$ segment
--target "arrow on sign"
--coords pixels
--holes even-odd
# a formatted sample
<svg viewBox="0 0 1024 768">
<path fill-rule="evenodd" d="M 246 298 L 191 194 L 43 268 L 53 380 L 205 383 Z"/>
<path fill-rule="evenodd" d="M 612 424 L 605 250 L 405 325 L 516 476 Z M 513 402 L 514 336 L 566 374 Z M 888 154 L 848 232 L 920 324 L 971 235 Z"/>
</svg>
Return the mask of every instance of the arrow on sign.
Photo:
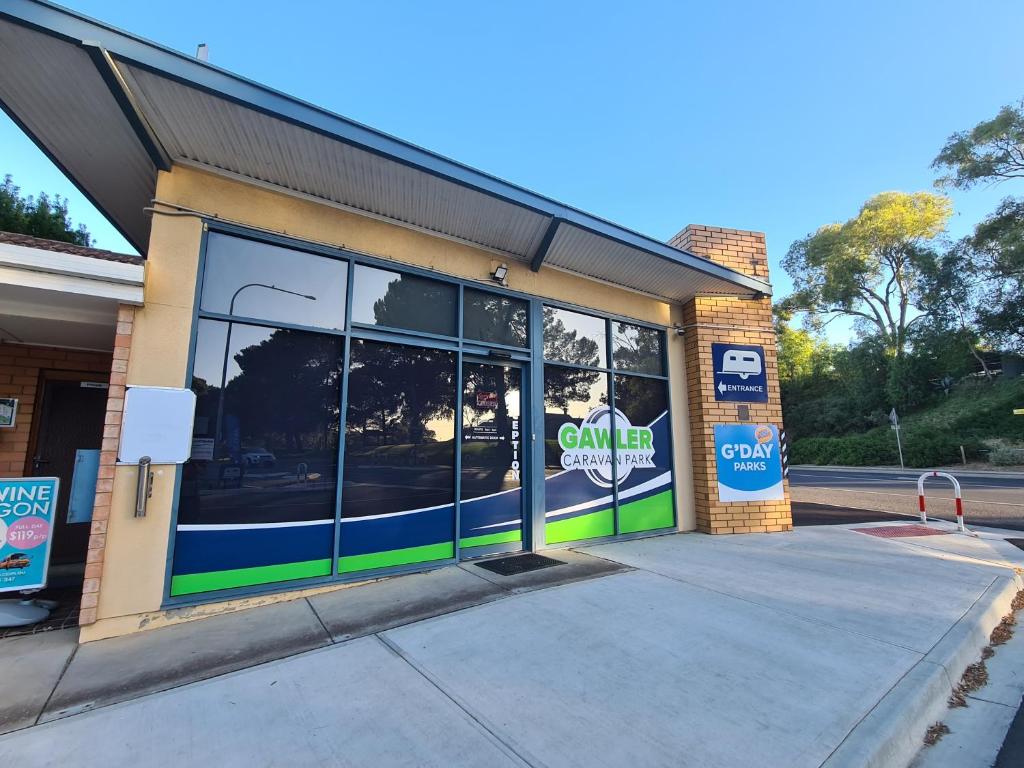
<svg viewBox="0 0 1024 768">
<path fill-rule="evenodd" d="M 724 394 L 726 391 L 726 386 L 724 382 L 720 382 L 718 386 L 718 389 L 720 393 Z"/>
</svg>

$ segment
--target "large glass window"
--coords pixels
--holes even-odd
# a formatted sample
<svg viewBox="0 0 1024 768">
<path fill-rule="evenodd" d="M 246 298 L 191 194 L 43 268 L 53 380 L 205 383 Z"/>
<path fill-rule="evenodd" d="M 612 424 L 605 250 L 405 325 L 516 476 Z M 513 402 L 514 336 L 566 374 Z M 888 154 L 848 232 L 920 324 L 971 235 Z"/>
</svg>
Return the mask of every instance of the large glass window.
<svg viewBox="0 0 1024 768">
<path fill-rule="evenodd" d="M 468 339 L 511 346 L 524 347 L 528 346 L 528 302 L 509 297 L 465 287 L 463 298 L 463 336 Z"/>
<path fill-rule="evenodd" d="M 457 289 L 455 285 L 414 275 L 400 273 L 357 264 L 354 273 L 352 321 L 358 323 L 450 336 L 456 336 Z"/>
<path fill-rule="evenodd" d="M 670 527 L 675 519 L 671 471 L 671 426 L 669 422 L 667 384 L 665 380 L 617 374 L 614 378 L 618 508 L 618 533 L 626 533 Z"/>
<path fill-rule="evenodd" d="M 548 360 L 593 367 L 607 367 L 606 344 L 607 337 L 606 320 L 588 315 L 546 306 L 543 311 L 543 326 L 544 357 Z"/>
<path fill-rule="evenodd" d="M 621 322 L 613 322 L 613 346 L 612 353 L 614 368 L 621 370 L 657 375 L 663 375 L 663 358 L 662 351 L 663 335 L 662 331 Z"/>
<path fill-rule="evenodd" d="M 614 531 L 614 512 L 611 491 L 613 479 L 607 377 L 606 373 L 553 365 L 544 365 L 544 424 L 546 523 L 545 535 L 547 544 L 612 535 Z"/>
<path fill-rule="evenodd" d="M 362 340 L 352 340 L 349 374 L 339 572 L 351 572 L 453 557 L 454 550 L 454 495 L 456 376 L 454 352 Z"/>
<path fill-rule="evenodd" d="M 210 233 L 208 237 L 201 303 L 203 311 L 299 325 L 339 330 L 344 328 L 347 272 L 347 262 L 291 249 L 218 233 Z"/>
<path fill-rule="evenodd" d="M 522 541 L 522 476 L 523 468 L 521 408 L 521 371 L 518 367 L 496 364 L 466 362 L 463 366 L 460 509 L 460 546 L 464 548 L 513 543 Z"/>
<path fill-rule="evenodd" d="M 197 396 L 191 460 L 183 468 L 171 594 L 178 595 L 330 574 L 336 489 L 342 340 L 336 336 L 204 319 L 199 321 L 191 387 Z"/>
</svg>

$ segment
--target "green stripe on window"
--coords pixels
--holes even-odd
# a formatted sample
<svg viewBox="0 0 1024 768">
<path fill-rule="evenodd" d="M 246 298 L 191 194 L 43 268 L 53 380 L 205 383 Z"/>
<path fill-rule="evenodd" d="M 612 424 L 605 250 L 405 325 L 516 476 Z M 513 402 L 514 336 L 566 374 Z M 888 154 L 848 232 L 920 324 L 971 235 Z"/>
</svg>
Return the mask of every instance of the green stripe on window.
<svg viewBox="0 0 1024 768">
<path fill-rule="evenodd" d="M 399 565 L 445 559 L 454 557 L 454 542 L 444 542 L 442 543 L 364 554 L 340 557 L 339 562 L 339 573 L 345 573 L 390 567 Z"/>
<path fill-rule="evenodd" d="M 516 530 L 499 533 L 490 534 L 464 538 L 460 540 L 460 548 L 466 548 L 496 544 L 522 541 L 522 534 L 521 530 Z"/>
<path fill-rule="evenodd" d="M 614 514 L 612 509 L 608 508 L 569 519 L 546 523 L 545 530 L 545 540 L 548 544 L 610 536 L 614 534 Z"/>
<path fill-rule="evenodd" d="M 316 560 L 191 574 L 176 575 L 171 578 L 171 595 L 176 596 L 262 584 L 331 575 L 331 559 Z"/>
<path fill-rule="evenodd" d="M 619 508 L 619 532 L 623 534 L 671 527 L 674 523 L 673 516 L 673 493 L 670 489 L 663 492 L 641 500 L 624 504 Z"/>
</svg>

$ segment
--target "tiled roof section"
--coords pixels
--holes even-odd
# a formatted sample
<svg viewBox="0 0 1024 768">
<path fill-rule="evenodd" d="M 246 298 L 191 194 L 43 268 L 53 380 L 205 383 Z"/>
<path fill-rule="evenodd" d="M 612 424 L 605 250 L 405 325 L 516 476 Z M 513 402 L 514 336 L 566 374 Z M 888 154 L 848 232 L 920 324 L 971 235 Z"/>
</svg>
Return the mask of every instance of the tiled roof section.
<svg viewBox="0 0 1024 768">
<path fill-rule="evenodd" d="M 122 263 L 142 265 L 145 261 L 142 257 L 89 247 L 85 247 L 70 243 L 34 237 L 27 235 L 0 231 L 0 243 L 7 243 L 20 246 Z"/>
</svg>

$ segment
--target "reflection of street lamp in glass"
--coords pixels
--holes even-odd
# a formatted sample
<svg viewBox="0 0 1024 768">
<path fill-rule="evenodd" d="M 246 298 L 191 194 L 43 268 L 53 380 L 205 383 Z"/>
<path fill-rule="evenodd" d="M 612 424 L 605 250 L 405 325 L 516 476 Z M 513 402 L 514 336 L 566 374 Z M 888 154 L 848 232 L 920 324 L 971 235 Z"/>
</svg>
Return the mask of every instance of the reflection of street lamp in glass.
<svg viewBox="0 0 1024 768">
<path fill-rule="evenodd" d="M 230 351 L 230 345 L 233 321 L 228 320 L 228 325 L 225 344 L 218 402 L 215 436 L 215 440 L 218 444 L 221 438 L 223 411 L 226 382 L 226 376 Z M 244 289 L 252 287 L 258 287 L 303 298 L 312 301 L 317 301 L 315 296 L 300 293 L 268 284 L 255 282 L 241 285 L 234 293 L 229 303 L 229 315 L 234 316 L 234 305 L 237 298 Z"/>
</svg>

